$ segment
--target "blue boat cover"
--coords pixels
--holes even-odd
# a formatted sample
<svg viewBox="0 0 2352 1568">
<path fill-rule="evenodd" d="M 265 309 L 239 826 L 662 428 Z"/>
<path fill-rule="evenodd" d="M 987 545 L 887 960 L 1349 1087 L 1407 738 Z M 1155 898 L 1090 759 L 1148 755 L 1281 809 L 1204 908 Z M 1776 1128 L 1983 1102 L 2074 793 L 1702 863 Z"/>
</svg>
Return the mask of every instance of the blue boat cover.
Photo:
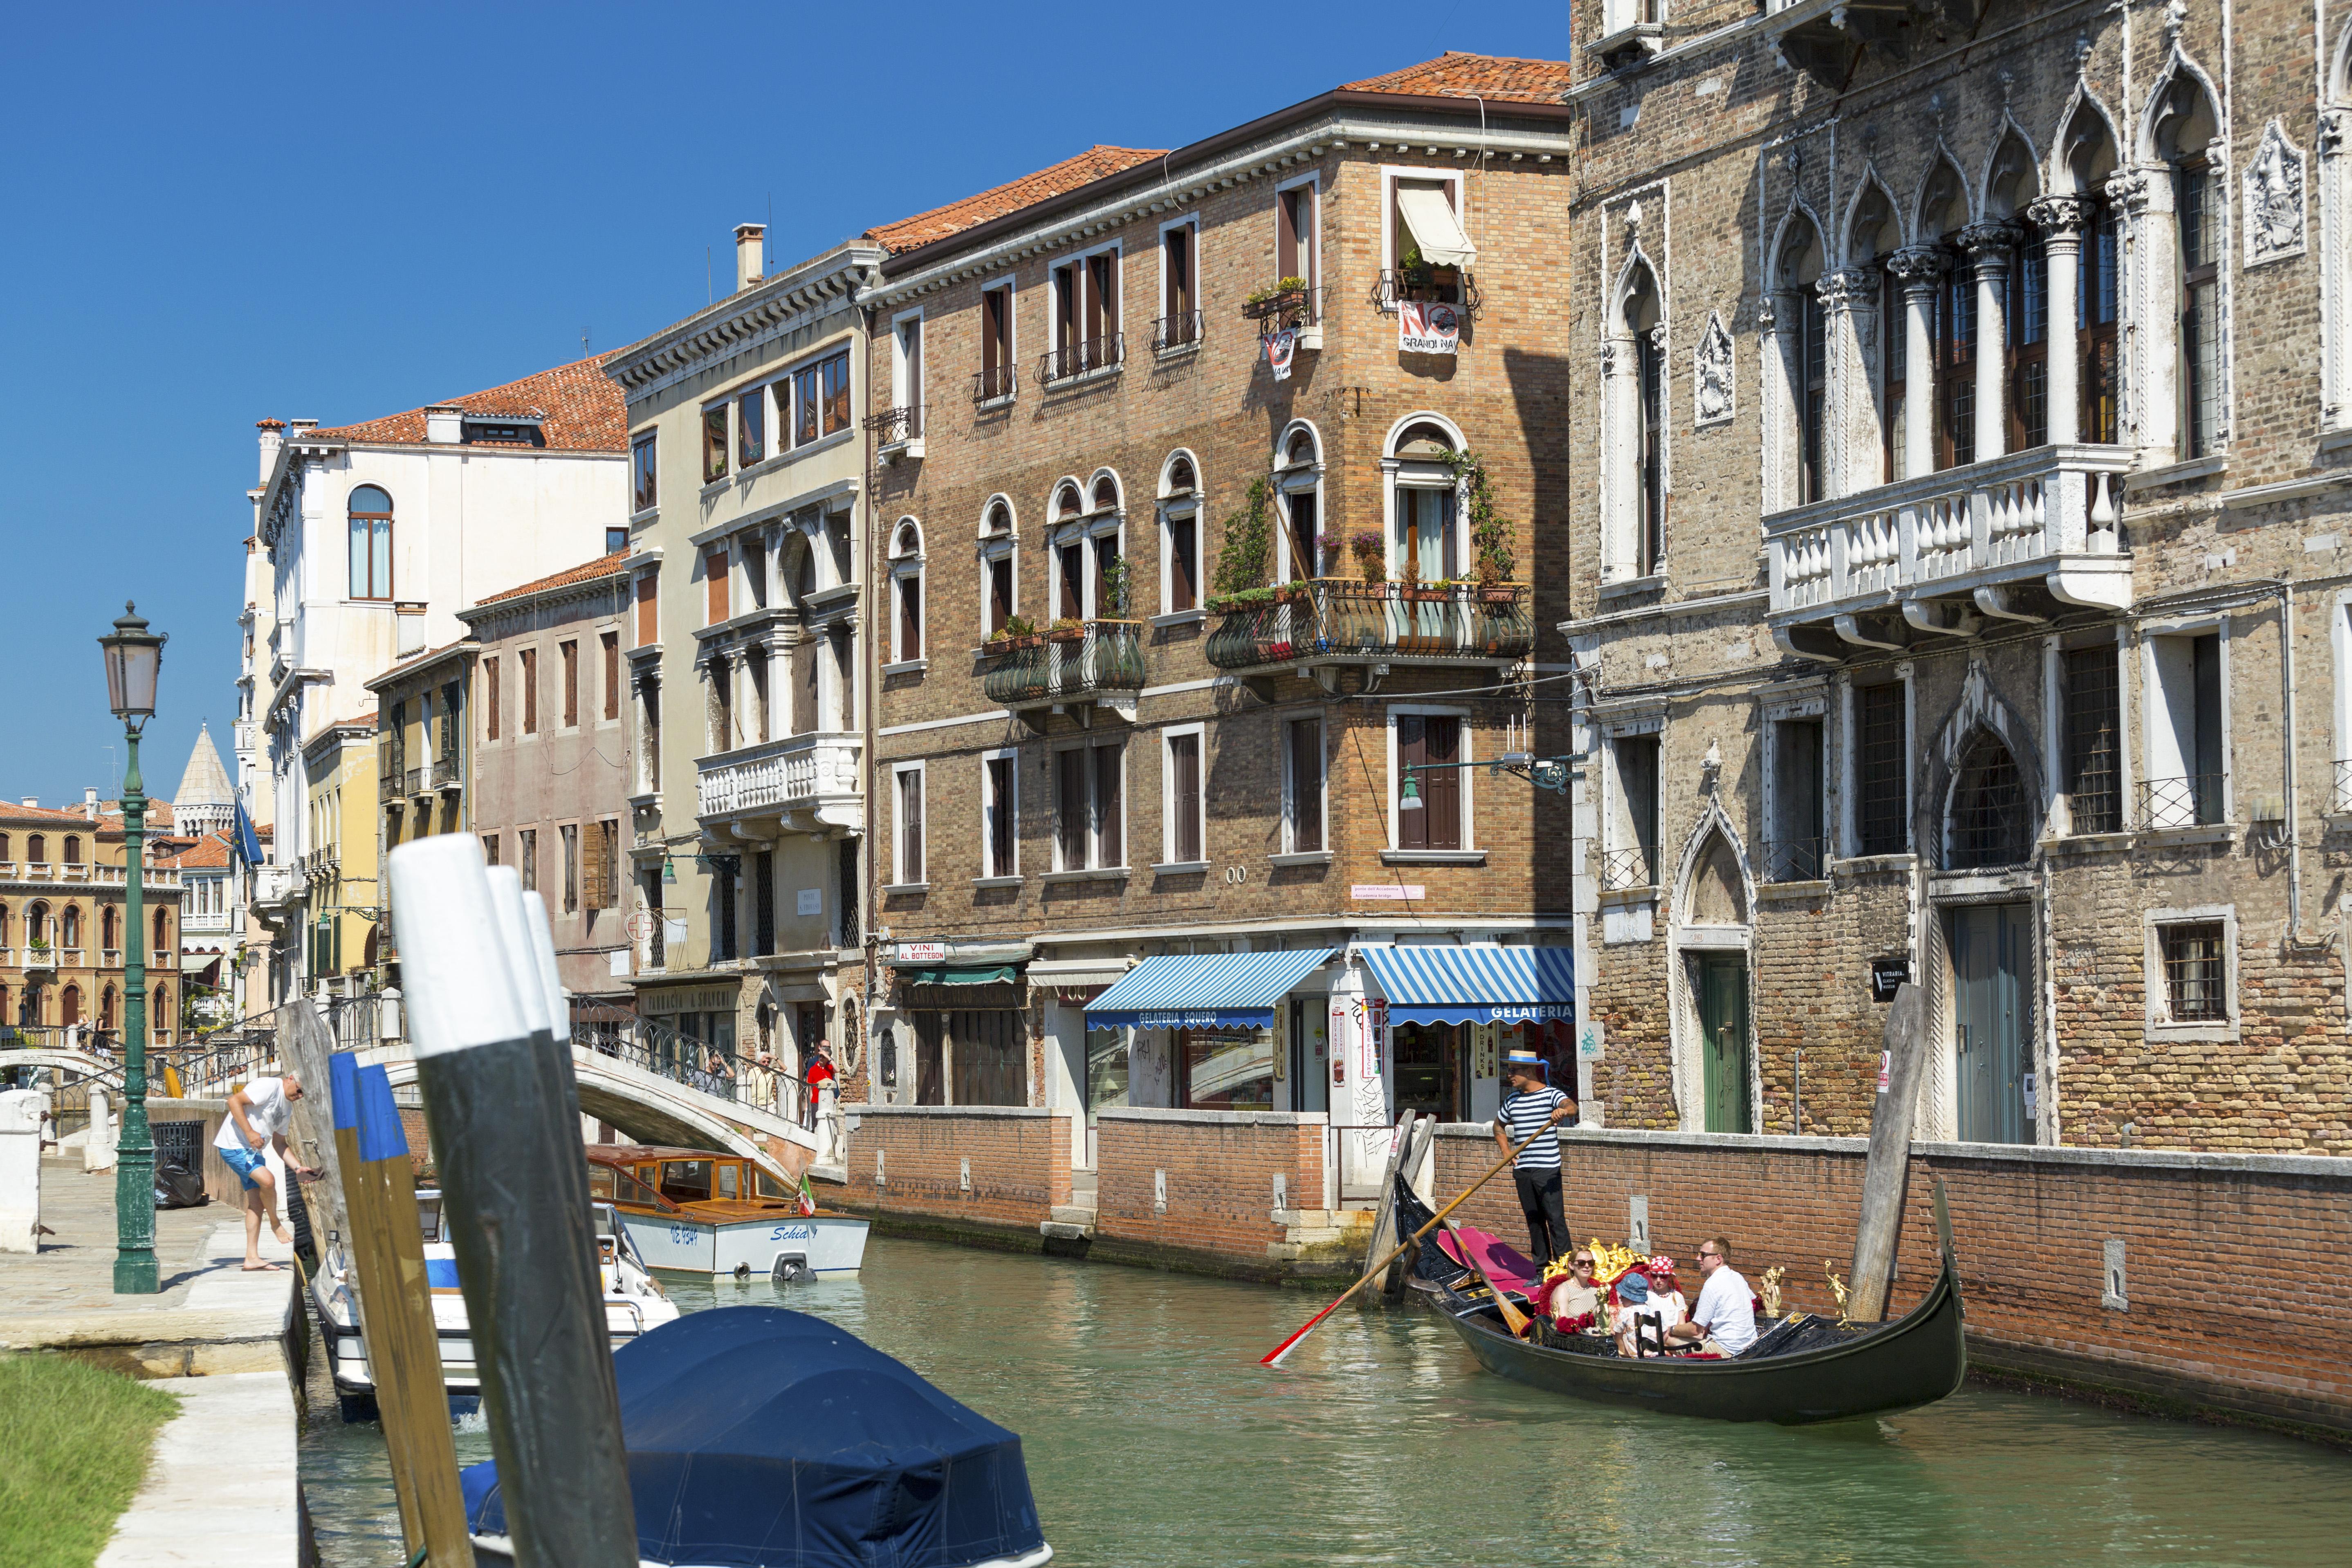
<svg viewBox="0 0 2352 1568">
<path fill-rule="evenodd" d="M 1458 946 L 1424 945 L 1362 948 L 1363 954 L 1381 987 L 1391 1024 L 1521 1023 L 1574 1019 L 1573 950 L 1557 946 L 1528 947 L 1475 943 Z"/>
<path fill-rule="evenodd" d="M 643 1560 L 733 1568 L 955 1568 L 1034 1552 L 1044 1542 L 1017 1436 L 947 1396 L 905 1365 L 820 1318 L 775 1307 L 740 1306 L 688 1313 L 622 1346 L 614 1358 Z M 476 1534 L 508 1533 L 494 1460 L 466 1468 L 462 1476 L 467 1518 Z"/>
<path fill-rule="evenodd" d="M 1334 949 L 1318 949 L 1230 954 L 1167 955 L 1146 958 L 1085 1008 L 1089 1029 L 1129 1026 L 1142 1027 L 1271 1026 L 1274 1005 L 1305 976 L 1325 964 Z"/>
</svg>

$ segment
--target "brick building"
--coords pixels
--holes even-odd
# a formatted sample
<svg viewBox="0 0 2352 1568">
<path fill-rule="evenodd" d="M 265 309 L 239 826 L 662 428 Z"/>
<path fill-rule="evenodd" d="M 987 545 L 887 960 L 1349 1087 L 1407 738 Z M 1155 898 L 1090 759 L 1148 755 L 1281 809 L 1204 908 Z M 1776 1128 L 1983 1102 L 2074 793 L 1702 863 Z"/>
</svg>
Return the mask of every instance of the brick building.
<svg viewBox="0 0 2352 1568">
<path fill-rule="evenodd" d="M 1580 11 L 1574 109 L 1585 136 L 1568 224 L 1562 470 L 1580 742 L 1595 754 L 1576 807 L 1577 910 L 1593 1010 L 1609 1032 L 1598 1083 L 1613 1124 L 1698 1131 L 1856 1134 L 1866 1128 L 1890 983 L 1907 973 L 1927 989 L 1934 1043 L 1922 1135 L 1969 1142 L 2340 1152 L 2351 1148 L 2342 878 L 2352 858 L 2352 571 L 2347 570 L 2346 217 L 2340 134 L 2352 33 L 2334 9 L 2273 5 L 1886 6 L 1721 1 Z"/>
<path fill-rule="evenodd" d="M 872 1097 L 897 1104 L 1035 1105 L 1071 1112 L 1073 1164 L 1092 1163 L 1091 1124 L 1107 1107 L 1326 1115 L 1339 1129 L 1385 1127 L 1406 1103 L 1456 1120 L 1492 1114 L 1498 1050 L 1528 1032 L 1493 1020 L 1514 1002 L 1554 1049 L 1569 1006 L 1570 865 L 1537 845 L 1566 841 L 1567 797 L 1487 764 L 1566 752 L 1565 643 L 1549 629 L 1570 615 L 1565 457 L 1571 344 L 1565 298 L 1574 121 L 1565 65 L 1450 54 L 1167 152 L 1101 147 L 967 200 L 868 232 L 884 255 L 862 295 L 871 330 L 869 931 L 875 938 Z M 1455 1006 L 1381 1016 L 1452 984 Z M 1384 1139 L 1359 1132 L 1349 1182 Z"/>
</svg>

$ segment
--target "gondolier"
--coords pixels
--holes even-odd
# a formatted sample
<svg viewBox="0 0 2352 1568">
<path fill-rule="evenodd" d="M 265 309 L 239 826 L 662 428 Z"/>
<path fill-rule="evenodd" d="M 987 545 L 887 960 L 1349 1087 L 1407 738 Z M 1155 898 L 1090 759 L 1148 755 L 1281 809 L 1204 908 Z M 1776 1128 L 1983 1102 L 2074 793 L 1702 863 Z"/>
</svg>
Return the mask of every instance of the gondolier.
<svg viewBox="0 0 2352 1568">
<path fill-rule="evenodd" d="M 1531 1255 L 1539 1268 L 1571 1247 L 1564 1215 L 1559 1147 L 1556 1137 L 1529 1138 L 1540 1130 L 1580 1113 L 1575 1100 L 1548 1084 L 1544 1060 L 1531 1051 L 1516 1050 L 1509 1053 L 1504 1068 L 1512 1090 L 1503 1100 L 1494 1123 L 1496 1144 L 1507 1153 L 1516 1144 L 1526 1143 L 1514 1161 L 1514 1176 L 1531 1240 Z"/>
</svg>

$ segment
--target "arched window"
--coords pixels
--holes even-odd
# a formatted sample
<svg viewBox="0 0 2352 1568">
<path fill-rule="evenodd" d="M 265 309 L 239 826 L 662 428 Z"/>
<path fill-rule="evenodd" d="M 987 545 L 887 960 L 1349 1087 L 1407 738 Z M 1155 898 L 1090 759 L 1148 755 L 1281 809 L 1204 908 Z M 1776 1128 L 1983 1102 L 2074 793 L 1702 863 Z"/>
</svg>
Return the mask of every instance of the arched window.
<svg viewBox="0 0 2352 1568">
<path fill-rule="evenodd" d="M 2032 836 L 2030 806 L 2012 754 L 2000 738 L 1987 729 L 1974 736 L 1954 777 L 1946 829 L 1947 869 L 1958 870 L 1994 868 L 2024 863 L 2030 857 Z"/>
<path fill-rule="evenodd" d="M 79 865 L 82 861 L 82 840 L 77 836 L 68 836 L 64 838 L 63 848 L 63 862 L 68 865 Z"/>
<path fill-rule="evenodd" d="M 168 986 L 158 984 L 153 988 L 147 1011 L 148 1026 L 152 1036 L 159 1041 L 167 1041 L 176 1028 L 176 1017 L 172 1008 L 172 999 Z"/>
<path fill-rule="evenodd" d="M 59 946 L 71 951 L 82 947 L 82 920 L 79 906 L 68 904 L 62 910 L 59 919 Z"/>
<path fill-rule="evenodd" d="M 2060 137 L 2058 177 L 2078 205 L 2079 230 L 2075 258 L 2075 361 L 2077 367 L 2077 441 L 2111 444 L 2119 440 L 2119 377 L 2117 353 L 2121 232 L 2115 205 L 2105 194 L 2105 183 L 2117 168 L 2118 155 L 2114 134 L 2105 116 L 2088 100 L 2080 103 Z"/>
<path fill-rule="evenodd" d="M 350 533 L 350 597 L 356 599 L 386 600 L 393 598 L 393 509 L 390 495 L 375 486 L 362 485 L 351 491 L 348 509 Z"/>
<path fill-rule="evenodd" d="M 2156 156 L 2169 167 L 2174 188 L 2174 256 L 2170 268 L 2178 327 L 2173 357 L 2178 456 L 2184 461 L 2208 456 L 2217 447 L 2222 419 L 2222 324 L 2221 266 L 2228 218 L 2228 200 L 2211 153 L 2218 135 L 2218 117 L 2203 85 L 2189 70 L 2178 67 L 2152 107 L 2152 141 Z"/>
<path fill-rule="evenodd" d="M 893 602 L 891 622 L 893 635 L 892 663 L 908 664 L 923 659 L 924 571 L 920 525 L 913 517 L 903 518 L 893 533 L 890 550 Z"/>
<path fill-rule="evenodd" d="M 120 912 L 114 905 L 102 906 L 100 916 L 101 937 L 100 947 L 111 952 L 118 950 L 122 946 L 120 941 Z"/>
<path fill-rule="evenodd" d="M 2047 392 L 2048 303 L 2047 249 L 2041 234 L 2030 227 L 2017 227 L 2017 239 L 2001 277 L 2003 355 L 2004 448 L 2012 452 L 2046 444 L 2049 426 Z M 1988 220 L 2018 226 L 2041 193 L 2034 158 L 2020 136 L 2012 129 L 1997 147 L 1985 181 L 1986 214 Z"/>
<path fill-rule="evenodd" d="M 0 904 L 0 950 L 4 950 L 9 945 L 9 907 L 5 904 Z M 0 1014 L 0 1023 L 5 1023 L 5 1014 Z"/>
<path fill-rule="evenodd" d="M 1119 510 L 1121 507 L 1119 487 L 1115 475 L 1106 471 L 1097 476 L 1092 486 L 1092 510 L 1097 513 Z"/>
<path fill-rule="evenodd" d="M 171 950 L 169 910 L 158 908 L 153 916 L 153 946 L 155 953 L 160 955 Z"/>
<path fill-rule="evenodd" d="M 1461 446 L 1454 430 L 1432 418 L 1415 418 L 1404 423 L 1390 444 L 1388 469 L 1392 490 L 1391 554 L 1394 574 L 1402 580 L 1433 582 L 1452 578 L 1460 572 L 1462 552 L 1457 519 L 1457 483 L 1444 460 Z"/>
<path fill-rule="evenodd" d="M 1908 331 L 1903 279 L 1885 263 L 1902 246 L 1902 231 L 1894 204 L 1884 186 L 1874 178 L 1867 181 L 1851 213 L 1844 250 L 1848 268 L 1874 267 L 1877 275 L 1875 363 L 1867 382 L 1876 398 L 1882 484 L 1904 477 L 1906 448 L 1903 415 L 1906 405 Z"/>
<path fill-rule="evenodd" d="M 1173 453 L 1163 466 L 1160 492 L 1161 546 L 1160 605 L 1163 614 L 1186 613 L 1200 608 L 1201 489 L 1196 465 L 1188 452 Z"/>
<path fill-rule="evenodd" d="M 1332 571 L 1328 542 L 1321 538 L 1321 494 L 1322 468 L 1316 432 L 1303 422 L 1293 426 L 1278 442 L 1275 482 L 1284 519 L 1282 536 L 1284 561 L 1278 564 L 1281 577 L 1289 581 L 1311 580 Z"/>
<path fill-rule="evenodd" d="M 63 987 L 60 994 L 59 1023 L 61 1026 L 72 1026 L 81 1023 L 81 991 L 78 985 L 70 984 Z"/>
<path fill-rule="evenodd" d="M 1005 628 L 1018 614 L 1017 532 L 1015 515 L 1008 500 L 1001 495 L 992 498 L 982 510 L 980 553 L 982 580 L 982 633 L 990 637 Z"/>
<path fill-rule="evenodd" d="M 1663 443 L 1666 381 L 1661 294 L 1653 269 L 1638 258 L 1626 274 L 1611 334 L 1608 398 L 1612 500 L 1618 536 L 1610 553 L 1629 575 L 1646 575 L 1659 571 L 1664 552 L 1665 480 Z"/>
<path fill-rule="evenodd" d="M 27 860 L 37 865 L 46 864 L 47 860 L 46 835 L 33 834 L 27 837 Z"/>
<path fill-rule="evenodd" d="M 48 946 L 50 932 L 49 911 L 46 902 L 36 901 L 27 908 L 25 921 L 27 946 Z"/>
<path fill-rule="evenodd" d="M 1799 212 L 1786 226 L 1776 265 L 1776 286 L 1789 303 L 1790 318 L 1781 327 L 1789 399 L 1795 426 L 1795 493 L 1792 504 L 1804 505 L 1822 500 L 1825 492 L 1824 423 L 1826 415 L 1828 344 L 1819 286 L 1825 264 L 1820 232 L 1809 217 Z"/>
<path fill-rule="evenodd" d="M 1092 505 L 1086 503 L 1076 482 L 1066 482 L 1056 489 L 1054 503 L 1052 612 L 1055 619 L 1088 620 L 1123 616 L 1129 597 L 1121 558 L 1121 518 L 1117 478 L 1107 470 L 1099 472 L 1091 483 Z"/>
<path fill-rule="evenodd" d="M 111 1031 L 120 1028 L 118 991 L 110 983 L 101 993 L 99 1026 L 101 1029 Z"/>
</svg>

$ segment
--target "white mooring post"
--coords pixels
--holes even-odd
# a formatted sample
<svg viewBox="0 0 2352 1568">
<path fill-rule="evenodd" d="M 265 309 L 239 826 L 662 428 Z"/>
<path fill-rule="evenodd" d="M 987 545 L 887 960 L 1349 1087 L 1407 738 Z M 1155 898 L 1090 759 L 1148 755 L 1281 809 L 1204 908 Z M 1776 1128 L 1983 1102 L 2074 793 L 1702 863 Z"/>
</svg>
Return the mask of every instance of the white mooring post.
<svg viewBox="0 0 2352 1568">
<path fill-rule="evenodd" d="M 530 910 L 513 870 L 488 868 L 472 835 L 440 835 L 399 847 L 387 859 L 406 990 L 405 1010 L 473 1336 L 509 1531 L 520 1568 L 636 1568 L 637 1535 L 593 1236 L 576 1089 L 551 994 L 552 952 L 542 906 Z"/>
<path fill-rule="evenodd" d="M 38 1252 L 40 1132 L 44 1111 L 44 1098 L 40 1090 L 21 1089 L 0 1092 L 0 1252 L 34 1253 Z"/>
</svg>

